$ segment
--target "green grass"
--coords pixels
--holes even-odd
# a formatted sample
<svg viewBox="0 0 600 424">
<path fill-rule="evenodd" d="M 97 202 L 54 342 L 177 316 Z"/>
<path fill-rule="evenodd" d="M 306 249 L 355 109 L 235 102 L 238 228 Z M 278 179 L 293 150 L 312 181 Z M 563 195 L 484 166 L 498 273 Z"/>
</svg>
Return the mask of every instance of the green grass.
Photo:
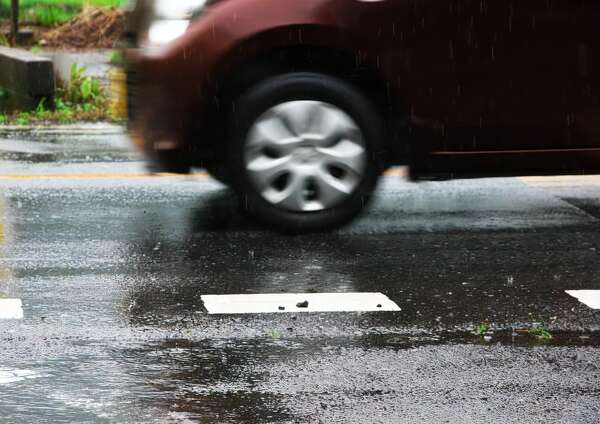
<svg viewBox="0 0 600 424">
<path fill-rule="evenodd" d="M 124 5 L 128 0 L 65 0 L 61 1 L 57 0 L 20 0 L 20 20 L 23 22 L 28 22 L 49 27 L 57 25 L 68 21 L 81 12 L 84 6 L 105 7 L 114 7 Z M 8 19 L 10 16 L 10 0 L 0 0 L 0 19 Z"/>
</svg>

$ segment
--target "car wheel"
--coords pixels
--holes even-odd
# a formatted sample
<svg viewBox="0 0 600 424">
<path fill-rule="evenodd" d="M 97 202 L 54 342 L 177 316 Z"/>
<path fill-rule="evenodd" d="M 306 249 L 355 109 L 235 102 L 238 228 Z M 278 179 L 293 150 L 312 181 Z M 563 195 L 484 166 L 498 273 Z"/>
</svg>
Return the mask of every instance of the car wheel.
<svg viewBox="0 0 600 424">
<path fill-rule="evenodd" d="M 304 232 L 326 230 L 342 225 L 360 213 L 370 198 L 381 172 L 381 121 L 370 102 L 356 89 L 339 79 L 317 73 L 291 73 L 264 80 L 247 91 L 237 100 L 229 144 L 230 174 L 234 188 L 238 193 L 244 210 L 270 226 L 286 232 Z"/>
<path fill-rule="evenodd" d="M 210 176 L 214 179 L 227 186 L 230 186 L 231 180 L 229 173 L 229 169 L 227 168 L 226 164 L 219 162 L 215 161 L 211 161 L 204 164 L 205 169 Z"/>
</svg>

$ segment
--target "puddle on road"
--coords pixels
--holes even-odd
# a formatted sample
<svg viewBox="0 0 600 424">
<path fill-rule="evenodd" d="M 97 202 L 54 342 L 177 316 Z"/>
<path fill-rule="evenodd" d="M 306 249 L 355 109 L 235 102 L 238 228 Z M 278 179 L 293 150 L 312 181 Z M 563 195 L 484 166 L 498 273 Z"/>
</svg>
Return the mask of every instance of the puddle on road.
<svg viewBox="0 0 600 424">
<path fill-rule="evenodd" d="M 135 158 L 139 158 L 138 154 L 131 149 L 128 139 L 122 129 L 112 127 L 103 129 L 100 127 L 96 132 L 92 128 L 82 131 L 72 130 L 55 131 L 49 130 L 14 132 L 3 132 L 0 128 L 0 160 L 43 164 L 59 162 L 68 163 L 87 163 L 93 161 L 108 161 L 113 162 L 128 161 Z"/>
</svg>

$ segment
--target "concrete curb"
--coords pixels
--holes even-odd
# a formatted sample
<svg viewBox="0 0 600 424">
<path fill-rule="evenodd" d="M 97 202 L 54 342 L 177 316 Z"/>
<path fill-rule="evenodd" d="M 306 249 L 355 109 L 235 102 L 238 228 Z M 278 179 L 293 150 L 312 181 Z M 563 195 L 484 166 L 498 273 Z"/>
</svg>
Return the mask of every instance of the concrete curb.
<svg viewBox="0 0 600 424">
<path fill-rule="evenodd" d="M 34 110 L 42 101 L 46 101 L 46 106 L 49 107 L 53 105 L 55 90 L 55 80 L 52 62 L 48 59 L 32 53 L 26 50 L 0 47 L 0 84 L 6 92 L 0 99 L 0 109 L 4 111 L 21 110 Z"/>
</svg>

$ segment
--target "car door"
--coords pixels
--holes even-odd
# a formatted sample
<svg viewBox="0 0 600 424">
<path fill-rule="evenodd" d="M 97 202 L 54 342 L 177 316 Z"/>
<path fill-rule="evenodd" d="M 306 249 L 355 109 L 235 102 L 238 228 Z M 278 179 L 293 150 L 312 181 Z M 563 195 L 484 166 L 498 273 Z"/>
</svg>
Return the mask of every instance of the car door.
<svg viewBox="0 0 600 424">
<path fill-rule="evenodd" d="M 597 57 L 595 53 L 600 37 L 600 2 L 589 0 L 476 0 L 452 0 L 445 5 L 437 1 L 440 11 L 422 9 L 421 19 L 423 23 L 411 42 L 412 81 L 419 94 L 411 95 L 414 116 L 444 129 L 445 137 L 433 148 L 450 151 L 524 150 L 590 146 L 599 144 L 591 124 L 598 121 L 596 73 L 593 68 Z"/>
<path fill-rule="evenodd" d="M 557 77 L 562 77 L 561 81 L 556 82 L 555 94 L 562 114 L 566 137 L 561 141 L 565 148 L 600 148 L 600 2 L 593 0 L 553 0 L 545 13 L 540 13 L 538 17 L 538 44 L 549 44 L 555 56 L 559 55 L 564 61 L 562 71 Z M 558 34 L 557 28 L 563 32 Z"/>
<path fill-rule="evenodd" d="M 508 172 L 512 169 L 525 168 L 532 170 L 557 169 L 556 161 L 535 161 L 535 153 L 541 151 L 600 147 L 598 92 L 599 87 L 600 0 L 384 0 L 376 2 L 360 2 L 356 0 L 351 4 L 358 5 L 354 25 L 368 43 L 366 50 L 375 48 L 377 64 L 404 103 L 413 127 L 426 133 L 414 143 L 421 153 L 435 154 L 441 164 L 447 158 L 454 163 L 442 165 L 450 171 L 456 162 L 452 154 L 470 155 L 474 160 L 464 166 L 480 165 L 491 173 Z M 520 156 L 531 154 L 527 164 L 505 157 L 491 162 L 478 160 L 483 155 L 496 152 L 519 152 Z M 558 166 L 562 169 L 579 167 L 572 161 Z"/>
<path fill-rule="evenodd" d="M 595 126 L 600 118 L 598 103 L 598 73 L 596 68 L 597 48 L 600 41 L 600 2 L 592 0 L 524 0 L 507 2 L 502 0 L 485 0 L 482 4 L 486 5 L 488 18 L 482 18 L 480 32 L 485 33 L 493 60 L 488 62 L 491 69 L 496 61 L 496 69 L 488 71 L 493 77 L 489 87 L 472 87 L 488 93 L 483 112 L 483 125 L 492 131 L 496 128 L 512 130 L 507 133 L 512 138 L 489 137 L 491 145 L 482 147 L 523 150 L 565 148 L 600 147 L 600 140 Z"/>
</svg>

